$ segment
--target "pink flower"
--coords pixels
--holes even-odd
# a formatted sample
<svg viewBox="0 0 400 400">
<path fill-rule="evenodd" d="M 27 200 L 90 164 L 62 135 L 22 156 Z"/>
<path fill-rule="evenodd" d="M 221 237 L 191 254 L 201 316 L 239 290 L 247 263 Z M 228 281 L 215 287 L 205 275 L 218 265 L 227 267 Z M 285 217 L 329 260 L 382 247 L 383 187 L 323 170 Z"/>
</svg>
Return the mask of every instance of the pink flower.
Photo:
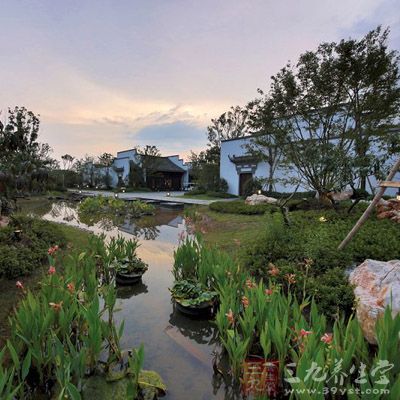
<svg viewBox="0 0 400 400">
<path fill-rule="evenodd" d="M 249 305 L 249 301 L 247 297 L 245 296 L 243 296 L 241 300 L 242 303 L 245 308 L 247 308 Z"/>
<path fill-rule="evenodd" d="M 321 341 L 325 342 L 323 343 L 330 344 L 332 342 L 333 338 L 333 334 L 331 333 L 326 333 L 321 337 Z"/>
<path fill-rule="evenodd" d="M 286 274 L 285 277 L 290 285 L 291 284 L 292 284 L 296 283 L 295 276 L 295 274 Z"/>
<path fill-rule="evenodd" d="M 233 325 L 234 323 L 234 315 L 231 309 L 229 309 L 229 312 L 225 314 L 230 324 Z"/>
<path fill-rule="evenodd" d="M 268 273 L 272 276 L 277 276 L 279 274 L 279 270 L 274 264 L 270 263 L 269 266 L 270 269 L 269 269 Z"/>
<path fill-rule="evenodd" d="M 246 287 L 250 289 L 255 288 L 256 286 L 256 285 L 252 280 L 248 278 L 247 280 L 246 278 Z"/>
<path fill-rule="evenodd" d="M 307 331 L 303 329 L 300 330 L 300 335 L 301 337 L 305 337 L 313 333 L 312 331 Z"/>
<path fill-rule="evenodd" d="M 265 289 L 265 294 L 268 295 L 272 295 L 273 294 L 273 290 L 271 289 Z"/>
<path fill-rule="evenodd" d="M 23 290 L 24 288 L 24 286 L 22 282 L 21 281 L 17 281 L 16 283 L 16 287 L 19 289 Z"/>
<path fill-rule="evenodd" d="M 59 302 L 61 303 L 56 303 L 50 302 L 49 305 L 54 309 L 52 310 L 59 311 L 60 311 L 62 307 L 63 301 Z"/>
<path fill-rule="evenodd" d="M 59 250 L 59 246 L 58 245 L 54 245 L 56 246 L 51 247 L 48 249 L 48 253 L 49 255 L 53 255 Z"/>
<path fill-rule="evenodd" d="M 68 291 L 72 294 L 74 293 L 75 289 L 75 287 L 73 283 L 71 282 L 72 283 L 68 283 L 67 286 Z"/>
<path fill-rule="evenodd" d="M 56 270 L 54 266 L 50 266 L 48 270 L 48 274 L 51 275 L 55 274 L 56 272 Z"/>
</svg>

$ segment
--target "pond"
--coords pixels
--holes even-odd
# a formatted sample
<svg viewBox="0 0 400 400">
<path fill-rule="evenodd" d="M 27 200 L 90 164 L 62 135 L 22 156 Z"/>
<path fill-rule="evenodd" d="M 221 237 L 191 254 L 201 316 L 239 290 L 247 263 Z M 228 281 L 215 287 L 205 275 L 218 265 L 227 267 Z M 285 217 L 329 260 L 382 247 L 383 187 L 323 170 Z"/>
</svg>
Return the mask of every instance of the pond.
<svg viewBox="0 0 400 400">
<path fill-rule="evenodd" d="M 171 271 L 173 263 L 173 253 L 178 244 L 178 234 L 186 229 L 182 210 L 179 211 L 157 208 L 154 216 L 147 216 L 134 220 L 129 220 L 122 217 L 116 222 L 110 219 L 100 220 L 91 227 L 79 219 L 75 203 L 52 202 L 48 207 L 28 211 L 45 219 L 86 229 L 97 234 L 103 233 L 108 237 L 120 235 L 128 239 L 134 236 L 138 238 L 140 245 L 137 253 L 150 267 L 143 277 L 142 282 L 132 287 L 123 287 L 118 289 L 116 321 L 118 325 L 123 318 L 125 322 L 125 329 L 121 347 L 127 349 L 139 346 L 142 342 L 145 347 L 145 368 L 157 371 L 162 377 L 168 388 L 166 399 L 186 400 L 191 399 L 235 399 L 241 397 L 230 385 L 229 378 L 225 381 L 220 374 L 214 374 L 212 363 L 214 350 L 221 350 L 217 346 L 217 331 L 212 321 L 190 319 L 175 310 L 168 289 L 174 283 Z"/>
</svg>

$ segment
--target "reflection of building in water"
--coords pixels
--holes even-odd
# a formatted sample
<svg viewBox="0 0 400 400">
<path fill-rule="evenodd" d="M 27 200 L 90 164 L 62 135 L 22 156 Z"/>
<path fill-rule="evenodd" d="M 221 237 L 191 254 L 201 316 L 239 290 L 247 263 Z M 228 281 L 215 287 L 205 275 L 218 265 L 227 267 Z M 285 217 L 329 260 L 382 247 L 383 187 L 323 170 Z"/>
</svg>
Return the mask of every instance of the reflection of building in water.
<svg viewBox="0 0 400 400">
<path fill-rule="evenodd" d="M 153 240 L 157 238 L 160 232 L 159 227 L 167 225 L 174 228 L 178 228 L 183 221 L 183 217 L 180 215 L 178 215 L 176 211 L 166 211 L 158 209 L 154 215 L 150 216 L 145 216 L 138 219 L 126 219 L 123 223 L 118 226 L 118 229 L 123 232 L 133 235 L 137 237 L 141 237 L 147 240 Z"/>
<path fill-rule="evenodd" d="M 177 216 L 172 220 L 168 223 L 166 224 L 172 227 L 177 228 L 181 225 L 183 221 L 183 217 L 180 215 L 178 216 Z"/>
</svg>

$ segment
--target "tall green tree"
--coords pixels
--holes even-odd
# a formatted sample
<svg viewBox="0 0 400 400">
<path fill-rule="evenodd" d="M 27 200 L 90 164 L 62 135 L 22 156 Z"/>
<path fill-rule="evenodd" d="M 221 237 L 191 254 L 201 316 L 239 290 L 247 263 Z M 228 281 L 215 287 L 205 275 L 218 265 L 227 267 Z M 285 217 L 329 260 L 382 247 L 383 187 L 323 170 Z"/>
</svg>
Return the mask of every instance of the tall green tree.
<svg viewBox="0 0 400 400">
<path fill-rule="evenodd" d="M 230 110 L 224 113 L 217 118 L 211 120 L 211 124 L 207 127 L 207 133 L 210 147 L 214 147 L 220 148 L 222 140 L 232 139 L 242 137 L 246 135 L 248 127 L 247 123 L 248 113 L 247 109 L 237 106 L 230 109 Z"/>
<path fill-rule="evenodd" d="M 349 110 L 344 105 L 343 76 L 337 73 L 337 61 L 335 57 L 335 43 L 323 43 L 315 52 L 309 51 L 301 55 L 296 66 L 288 65 L 280 70 L 272 79 L 270 97 L 273 107 L 275 118 L 273 122 L 274 128 L 272 133 L 277 144 L 284 154 L 284 164 L 290 172 L 291 179 L 305 184 L 318 192 L 323 198 L 329 190 L 345 186 L 351 179 L 349 175 L 352 162 L 352 154 L 353 138 L 345 135 L 349 128 Z"/>
<path fill-rule="evenodd" d="M 65 154 L 61 156 L 62 164 L 62 170 L 63 168 L 62 175 L 62 183 L 63 189 L 65 186 L 65 171 L 69 171 L 72 167 L 74 162 L 74 157 L 68 154 Z"/>
<path fill-rule="evenodd" d="M 56 161 L 51 156 L 52 151 L 50 147 L 47 143 L 39 143 L 38 139 L 40 124 L 39 117 L 24 107 L 17 106 L 13 109 L 9 109 L 4 123 L 0 121 L 0 169 L 13 177 L 14 184 L 18 186 L 21 190 L 26 189 L 34 182 L 41 186 L 47 178 L 47 170 L 57 165 Z"/>
<path fill-rule="evenodd" d="M 338 73 L 343 77 L 343 83 L 344 101 L 348 108 L 351 120 L 351 131 L 354 135 L 355 141 L 355 150 L 357 157 L 356 168 L 358 169 L 362 188 L 366 189 L 366 178 L 380 165 L 384 165 L 385 157 L 399 150 L 400 136 L 398 131 L 389 129 L 399 116 L 400 104 L 400 92 L 399 53 L 394 50 L 390 50 L 388 46 L 389 29 L 382 30 L 380 26 L 370 32 L 360 40 L 351 39 L 342 41 L 335 46 Z"/>
<path fill-rule="evenodd" d="M 157 147 L 153 145 L 147 145 L 143 147 L 139 147 L 139 146 L 135 148 L 138 154 L 140 159 L 140 163 L 142 170 L 144 183 L 147 183 L 147 178 L 154 175 L 160 162 L 161 153 Z"/>
<path fill-rule="evenodd" d="M 105 152 L 98 157 L 98 162 L 99 166 L 106 169 L 105 182 L 105 184 L 109 189 L 111 185 L 110 169 L 112 165 L 114 160 L 114 156 L 112 154 L 108 153 Z"/>
<path fill-rule="evenodd" d="M 248 113 L 248 121 L 249 131 L 253 134 L 250 143 L 246 146 L 248 152 L 257 158 L 266 162 L 268 166 L 268 177 L 262 183 L 268 185 L 268 190 L 272 192 L 276 182 L 275 173 L 282 159 L 282 149 L 277 145 L 275 137 L 275 126 L 274 124 L 276 117 L 273 100 L 265 96 L 261 89 L 259 92 L 263 97 L 254 100 L 248 103 L 247 107 Z"/>
</svg>

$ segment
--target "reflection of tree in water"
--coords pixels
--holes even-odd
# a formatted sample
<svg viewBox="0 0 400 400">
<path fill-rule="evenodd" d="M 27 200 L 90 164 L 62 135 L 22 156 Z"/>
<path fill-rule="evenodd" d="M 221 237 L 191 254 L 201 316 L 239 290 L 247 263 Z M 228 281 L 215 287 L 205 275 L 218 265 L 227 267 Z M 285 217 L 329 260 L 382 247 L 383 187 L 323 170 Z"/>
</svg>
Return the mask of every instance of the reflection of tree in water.
<svg viewBox="0 0 400 400">
<path fill-rule="evenodd" d="M 65 202 L 56 202 L 52 204 L 52 207 L 49 213 L 52 218 L 57 218 L 62 217 L 65 221 L 69 222 L 77 219 L 77 213 L 75 209 Z"/>
<path fill-rule="evenodd" d="M 79 221 L 87 225 L 88 226 L 92 226 L 97 225 L 101 230 L 109 231 L 124 222 L 124 217 L 110 213 L 101 212 L 97 213 L 87 213 L 78 211 L 77 214 L 79 218 Z"/>
<path fill-rule="evenodd" d="M 160 233 L 160 231 L 157 226 L 147 227 L 141 227 L 137 225 L 138 220 L 128 220 L 121 226 L 119 226 L 119 229 L 124 232 L 134 235 L 136 237 L 141 237 L 146 240 L 155 240 L 158 236 Z"/>
<path fill-rule="evenodd" d="M 118 286 L 117 289 L 117 298 L 120 299 L 128 299 L 134 296 L 148 292 L 148 286 L 141 281 L 133 285 L 127 286 Z"/>
<path fill-rule="evenodd" d="M 132 234 L 136 237 L 140 237 L 146 240 L 155 240 L 159 236 L 160 232 L 159 227 L 163 225 L 171 225 L 172 222 L 174 222 L 174 227 L 177 222 L 182 222 L 182 217 L 180 212 L 175 210 L 168 211 L 157 209 L 155 215 L 143 216 L 139 218 L 131 219 L 125 219 L 124 223 L 119 225 L 119 229 L 124 232 Z"/>
<path fill-rule="evenodd" d="M 218 342 L 218 332 L 216 328 L 212 322 L 207 319 L 193 319 L 188 316 L 184 315 L 177 310 L 174 304 L 174 309 L 170 316 L 169 322 L 172 326 L 176 327 L 181 334 L 186 337 L 195 341 L 200 344 L 205 344 L 212 345 Z"/>
</svg>

